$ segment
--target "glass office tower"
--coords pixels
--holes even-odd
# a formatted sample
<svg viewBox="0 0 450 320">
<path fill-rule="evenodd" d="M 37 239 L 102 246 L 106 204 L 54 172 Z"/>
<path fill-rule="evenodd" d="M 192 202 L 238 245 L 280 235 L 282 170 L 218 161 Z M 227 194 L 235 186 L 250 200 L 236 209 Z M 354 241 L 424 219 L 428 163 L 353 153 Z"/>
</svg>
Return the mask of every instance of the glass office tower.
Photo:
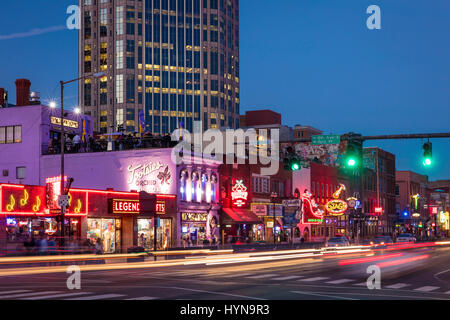
<svg viewBox="0 0 450 320">
<path fill-rule="evenodd" d="M 122 128 L 128 132 L 139 132 L 140 115 L 144 117 L 146 131 L 156 134 L 166 134 L 180 127 L 192 131 L 194 121 L 202 121 L 204 130 L 211 128 L 239 128 L 240 99 L 239 80 L 239 0 L 80 0 L 81 14 L 81 29 L 79 35 L 79 74 L 84 75 L 105 71 L 106 77 L 99 79 L 87 78 L 80 83 L 79 90 L 80 105 L 84 113 L 92 116 L 94 120 L 94 130 L 104 133 L 118 130 Z"/>
</svg>

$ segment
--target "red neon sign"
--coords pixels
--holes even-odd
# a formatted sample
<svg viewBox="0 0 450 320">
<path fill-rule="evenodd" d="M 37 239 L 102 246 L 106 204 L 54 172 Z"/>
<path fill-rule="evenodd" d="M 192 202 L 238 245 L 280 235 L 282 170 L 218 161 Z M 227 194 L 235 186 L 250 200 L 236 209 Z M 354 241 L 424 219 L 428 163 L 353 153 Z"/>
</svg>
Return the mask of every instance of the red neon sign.
<svg viewBox="0 0 450 320">
<path fill-rule="evenodd" d="M 235 185 L 232 188 L 231 196 L 232 198 L 233 204 L 238 207 L 242 207 L 247 203 L 248 197 L 248 193 L 247 188 L 244 184 L 243 180 L 237 180 Z"/>
<path fill-rule="evenodd" d="M 384 210 L 383 209 L 382 207 L 375 207 L 374 209 L 376 214 L 377 213 L 382 214 Z"/>
<path fill-rule="evenodd" d="M 318 205 L 314 203 L 313 202 L 312 198 L 312 194 L 307 191 L 302 195 L 302 223 L 305 224 L 321 224 L 323 221 L 323 211 L 318 209 Z"/>
<path fill-rule="evenodd" d="M 44 215 L 48 213 L 45 204 L 45 188 L 37 186 L 9 185 L 0 185 L 0 214 L 7 215 Z"/>
</svg>

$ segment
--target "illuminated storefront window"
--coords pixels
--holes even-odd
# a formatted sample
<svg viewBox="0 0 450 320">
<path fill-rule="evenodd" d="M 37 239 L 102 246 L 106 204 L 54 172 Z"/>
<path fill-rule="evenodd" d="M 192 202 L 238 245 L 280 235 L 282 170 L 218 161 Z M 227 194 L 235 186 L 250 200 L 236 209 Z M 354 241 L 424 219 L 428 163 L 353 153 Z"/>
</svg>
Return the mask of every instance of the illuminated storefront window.
<svg viewBox="0 0 450 320">
<path fill-rule="evenodd" d="M 200 245 L 207 241 L 206 225 L 208 220 L 208 213 L 181 213 L 182 229 L 182 239 L 185 245 Z"/>
<path fill-rule="evenodd" d="M 96 244 L 100 240 L 103 247 L 104 253 L 111 253 L 120 252 L 121 236 L 121 219 L 87 219 L 87 238 L 92 244 Z"/>
<path fill-rule="evenodd" d="M 138 245 L 144 248 L 148 251 L 153 250 L 154 244 L 154 230 L 153 219 L 137 219 L 138 231 Z M 172 221 L 169 219 L 157 219 L 157 250 L 166 250 L 170 245 L 172 238 Z"/>
</svg>

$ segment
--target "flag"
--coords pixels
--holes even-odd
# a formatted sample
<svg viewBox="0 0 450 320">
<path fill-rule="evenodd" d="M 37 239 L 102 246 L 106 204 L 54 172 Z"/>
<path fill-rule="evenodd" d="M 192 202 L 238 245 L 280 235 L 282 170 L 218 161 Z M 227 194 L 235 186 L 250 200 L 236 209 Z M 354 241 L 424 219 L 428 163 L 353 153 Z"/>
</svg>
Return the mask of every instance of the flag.
<svg viewBox="0 0 450 320">
<path fill-rule="evenodd" d="M 143 110 L 141 110 L 143 109 L 139 110 L 139 126 L 140 132 L 142 135 L 145 131 L 145 119 Z"/>
<path fill-rule="evenodd" d="M 82 123 L 83 124 L 83 128 L 82 139 L 83 143 L 86 143 L 86 116 L 85 116 Z"/>
</svg>

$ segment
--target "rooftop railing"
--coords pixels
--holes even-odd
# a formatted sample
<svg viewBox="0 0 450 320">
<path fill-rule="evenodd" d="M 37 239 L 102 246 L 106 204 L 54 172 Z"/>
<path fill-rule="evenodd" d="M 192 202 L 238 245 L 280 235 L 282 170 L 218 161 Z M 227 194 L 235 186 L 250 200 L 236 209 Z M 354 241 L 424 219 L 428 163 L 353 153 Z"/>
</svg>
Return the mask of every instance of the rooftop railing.
<svg viewBox="0 0 450 320">
<path fill-rule="evenodd" d="M 131 150 L 153 149 L 170 148 L 175 147 L 178 142 L 172 141 L 170 136 L 158 137 L 134 137 L 124 136 L 121 138 L 112 140 L 104 139 L 92 139 L 92 138 L 85 142 L 75 143 L 71 140 L 67 140 L 65 144 L 65 153 L 68 154 L 84 153 L 107 152 Z M 47 144 L 42 144 L 42 155 L 53 155 L 61 153 L 61 145 L 60 140 L 54 140 Z"/>
</svg>

